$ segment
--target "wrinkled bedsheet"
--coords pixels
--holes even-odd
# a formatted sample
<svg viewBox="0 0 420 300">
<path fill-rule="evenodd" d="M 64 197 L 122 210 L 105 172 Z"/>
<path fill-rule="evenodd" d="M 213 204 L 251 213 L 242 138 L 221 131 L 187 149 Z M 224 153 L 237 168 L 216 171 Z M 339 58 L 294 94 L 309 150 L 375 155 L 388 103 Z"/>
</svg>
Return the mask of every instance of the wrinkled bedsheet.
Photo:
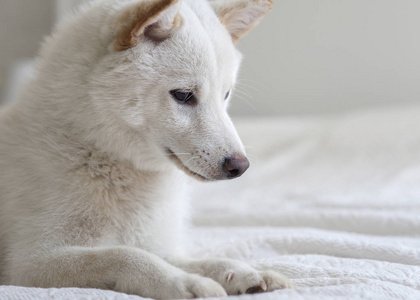
<svg viewBox="0 0 420 300">
<path fill-rule="evenodd" d="M 231 181 L 206 184 L 196 182 L 192 200 L 192 228 L 187 247 L 196 257 L 218 256 L 241 259 L 260 269 L 270 268 L 285 274 L 291 279 L 294 289 L 277 291 L 272 293 L 234 297 L 230 299 L 363 299 L 420 299 L 420 106 L 396 107 L 320 117 L 241 119 L 235 122 L 250 157 L 251 167 L 241 178 Z M 0 286 L 0 299 L 141 299 L 140 297 L 92 289 L 42 289 Z"/>
</svg>

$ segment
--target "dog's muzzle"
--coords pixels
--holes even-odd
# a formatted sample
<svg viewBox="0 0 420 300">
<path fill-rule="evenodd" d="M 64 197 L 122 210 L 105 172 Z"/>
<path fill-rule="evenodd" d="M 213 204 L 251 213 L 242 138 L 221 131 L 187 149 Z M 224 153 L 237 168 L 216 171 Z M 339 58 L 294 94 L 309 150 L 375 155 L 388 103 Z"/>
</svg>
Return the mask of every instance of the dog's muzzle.
<svg viewBox="0 0 420 300">
<path fill-rule="evenodd" d="M 233 179 L 239 177 L 249 168 L 250 164 L 246 156 L 236 153 L 230 156 L 223 158 L 219 167 L 219 170 L 207 175 L 198 173 L 187 167 L 177 155 L 172 151 L 168 148 L 166 148 L 166 151 L 170 160 L 171 160 L 182 170 L 188 175 L 197 179 L 201 181 L 211 181 L 229 179 Z"/>
</svg>

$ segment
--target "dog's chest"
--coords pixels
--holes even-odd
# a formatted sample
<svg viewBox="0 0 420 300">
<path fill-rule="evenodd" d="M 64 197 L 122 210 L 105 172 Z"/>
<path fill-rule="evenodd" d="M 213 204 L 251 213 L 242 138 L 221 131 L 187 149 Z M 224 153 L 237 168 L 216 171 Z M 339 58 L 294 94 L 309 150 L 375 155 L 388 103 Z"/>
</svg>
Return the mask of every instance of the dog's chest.
<svg viewBox="0 0 420 300">
<path fill-rule="evenodd" d="M 174 249 L 182 231 L 185 212 L 185 202 L 183 190 L 183 180 L 179 181 L 169 173 L 147 172 L 140 172 L 127 164 L 112 160 L 107 157 L 90 151 L 86 156 L 86 160 L 77 171 L 79 190 L 88 205 L 83 205 L 83 211 L 79 214 L 71 227 L 79 229 L 77 233 L 69 236 L 86 237 L 86 242 L 90 244 L 107 246 L 114 245 L 123 245 L 139 247 L 155 253 L 165 255 L 164 250 Z"/>
</svg>

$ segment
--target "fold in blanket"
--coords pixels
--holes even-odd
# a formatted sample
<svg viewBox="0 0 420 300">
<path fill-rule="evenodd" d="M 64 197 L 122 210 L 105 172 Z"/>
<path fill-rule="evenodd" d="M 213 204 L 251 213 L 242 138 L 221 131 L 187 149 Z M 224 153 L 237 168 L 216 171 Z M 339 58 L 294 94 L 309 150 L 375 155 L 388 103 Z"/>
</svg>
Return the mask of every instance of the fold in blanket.
<svg viewBox="0 0 420 300">
<path fill-rule="evenodd" d="M 200 184 L 193 196 L 195 211 L 193 221 L 196 226 L 192 248 L 197 256 L 211 256 L 216 255 L 242 259 L 250 262 L 258 268 L 273 268 L 290 277 L 295 287 L 294 291 L 277 291 L 274 299 L 297 299 L 301 296 L 307 299 L 354 298 L 385 299 L 420 299 L 420 105 L 367 111 L 319 118 L 244 120 L 236 122 L 251 159 L 251 169 L 240 178 L 234 181 L 214 184 Z M 269 295 L 259 295 L 257 299 L 271 299 Z"/>
</svg>

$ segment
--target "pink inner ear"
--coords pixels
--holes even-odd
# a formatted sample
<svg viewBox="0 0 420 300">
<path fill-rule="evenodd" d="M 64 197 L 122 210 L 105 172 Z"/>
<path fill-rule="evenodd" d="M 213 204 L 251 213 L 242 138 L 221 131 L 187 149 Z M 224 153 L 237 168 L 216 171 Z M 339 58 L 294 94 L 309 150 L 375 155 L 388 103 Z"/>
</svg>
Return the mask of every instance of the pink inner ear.
<svg viewBox="0 0 420 300">
<path fill-rule="evenodd" d="M 155 0 L 151 2 L 142 1 L 130 7 L 129 6 L 117 21 L 122 25 L 116 37 L 114 44 L 114 49 L 117 51 L 123 51 L 136 46 L 140 42 L 140 38 L 142 34 L 155 41 L 160 41 L 169 37 L 175 28 L 176 27 L 181 24 L 178 14 L 179 6 L 179 0 Z"/>
<path fill-rule="evenodd" d="M 168 19 L 164 20 L 158 20 L 158 21 L 147 26 L 144 30 L 144 35 L 150 39 L 154 41 L 159 42 L 170 37 L 176 30 L 178 30 L 182 23 L 182 19 L 181 18 L 177 13 L 174 17 L 169 20 Z"/>
<path fill-rule="evenodd" d="M 229 31 L 234 39 L 238 39 L 241 37 L 258 24 L 259 22 L 268 12 L 261 9 L 260 7 L 252 6 L 253 7 L 248 7 L 232 11 L 227 17 L 227 21 L 226 25 Z"/>
<path fill-rule="evenodd" d="M 268 1 L 252 2 L 251 0 L 251 4 L 244 4 L 234 7 L 230 7 L 221 12 L 219 18 L 220 16 L 221 21 L 226 27 L 231 35 L 235 43 L 245 34 L 257 25 L 263 18 L 272 8 L 273 5 L 271 0 L 266 0 Z"/>
<path fill-rule="evenodd" d="M 158 28 L 158 24 L 156 23 L 154 23 L 145 27 L 143 32 L 145 36 L 149 36 L 148 37 L 153 35 L 153 31 L 157 29 Z"/>
</svg>

